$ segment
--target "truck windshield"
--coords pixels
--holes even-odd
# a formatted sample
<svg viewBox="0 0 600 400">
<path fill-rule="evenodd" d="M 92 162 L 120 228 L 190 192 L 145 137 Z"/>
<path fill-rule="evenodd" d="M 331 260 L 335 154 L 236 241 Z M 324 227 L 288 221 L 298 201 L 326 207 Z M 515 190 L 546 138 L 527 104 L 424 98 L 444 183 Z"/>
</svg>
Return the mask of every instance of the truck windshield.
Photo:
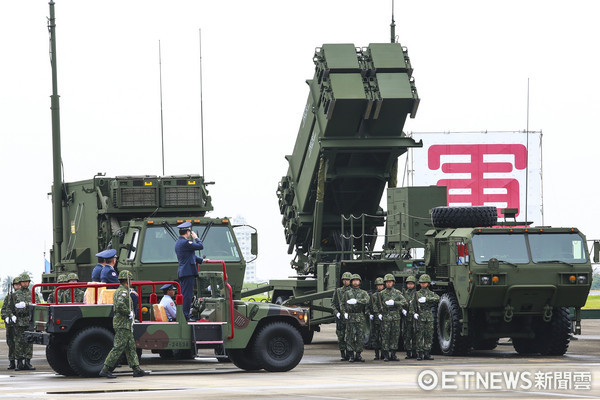
<svg viewBox="0 0 600 400">
<path fill-rule="evenodd" d="M 472 243 L 474 255 L 474 259 L 477 264 L 486 264 L 491 258 L 495 258 L 502 262 L 518 264 L 525 264 L 529 263 L 529 258 L 524 234 L 479 234 L 473 236 Z"/>
<path fill-rule="evenodd" d="M 571 264 L 578 263 L 587 263 L 587 257 L 584 242 L 581 236 L 576 233 L 556 233 L 534 234 L 528 234 L 533 262 L 537 263 L 550 262 L 562 262 Z"/>
<path fill-rule="evenodd" d="M 148 227 L 145 233 L 141 257 L 141 263 L 177 263 L 177 258 L 174 251 L 174 240 L 162 226 Z M 212 226 L 209 230 L 204 241 L 204 250 L 199 252 L 200 257 L 216 260 L 240 262 L 240 254 L 236 245 L 231 229 L 227 226 Z M 205 227 L 193 227 L 193 230 L 201 237 Z"/>
</svg>

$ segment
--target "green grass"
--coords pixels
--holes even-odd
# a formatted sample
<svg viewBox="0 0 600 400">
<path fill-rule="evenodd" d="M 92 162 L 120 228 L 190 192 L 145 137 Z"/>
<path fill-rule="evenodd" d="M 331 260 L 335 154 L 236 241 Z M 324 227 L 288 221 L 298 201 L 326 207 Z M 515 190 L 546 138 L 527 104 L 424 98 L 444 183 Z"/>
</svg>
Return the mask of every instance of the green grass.
<svg viewBox="0 0 600 400">
<path fill-rule="evenodd" d="M 270 292 L 268 293 L 263 293 L 247 297 L 241 299 L 245 301 L 268 302 L 271 302 L 271 294 Z M 264 285 L 266 283 L 244 283 L 243 285 L 243 289 L 242 291 L 256 288 L 256 287 Z"/>
<path fill-rule="evenodd" d="M 588 296 L 587 301 L 583 309 L 600 309 L 600 295 L 591 295 L 593 296 Z"/>
</svg>

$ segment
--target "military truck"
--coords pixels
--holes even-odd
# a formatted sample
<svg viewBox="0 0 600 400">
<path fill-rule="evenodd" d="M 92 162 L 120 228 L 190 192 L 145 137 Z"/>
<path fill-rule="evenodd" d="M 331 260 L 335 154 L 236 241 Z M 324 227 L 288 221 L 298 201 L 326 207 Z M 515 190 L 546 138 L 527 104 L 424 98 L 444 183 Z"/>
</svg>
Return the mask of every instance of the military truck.
<svg viewBox="0 0 600 400">
<path fill-rule="evenodd" d="M 52 106 L 54 179 L 52 193 L 54 239 L 51 255 L 50 272 L 43 274 L 41 288 L 44 295 L 61 290 L 92 289 L 111 285 L 82 283 L 59 286 L 56 282 L 59 274 L 76 271 L 81 281 L 89 281 L 96 262 L 95 254 L 105 248 L 117 249 L 118 268 L 131 271 L 140 296 L 138 313 L 139 323 L 133 324 L 138 350 L 149 349 L 162 355 L 170 355 L 175 351 L 193 357 L 201 347 L 214 348 L 216 355 L 230 358 L 239 367 L 248 370 L 286 371 L 296 366 L 304 353 L 300 334 L 309 324 L 307 311 L 301 308 L 239 301 L 246 265 L 229 218 L 208 218 L 205 214 L 213 209 L 206 183 L 201 175 L 171 176 L 120 176 L 109 178 L 99 174 L 88 180 L 69 183 L 62 183 L 59 112 L 56 75 L 56 55 L 54 2 L 50 1 L 50 15 L 49 22 L 53 85 Z M 49 364 L 60 374 L 90 376 L 97 375 L 112 344 L 112 305 L 98 303 L 98 293 L 86 303 L 45 304 L 40 300 L 31 306 L 31 322 L 26 337 L 30 342 L 47 345 L 46 353 Z M 178 315 L 177 322 L 156 322 L 158 315 L 154 308 L 157 301 L 156 284 L 177 281 L 178 263 L 173 247 L 178 236 L 173 226 L 185 221 L 192 223 L 192 228 L 204 242 L 205 248 L 199 255 L 210 260 L 198 266 L 199 273 L 195 287 L 194 310 L 201 323 L 189 323 L 181 316 L 181 300 L 177 299 Z M 257 253 L 257 236 L 255 232 L 251 237 L 253 255 Z"/>
<path fill-rule="evenodd" d="M 464 354 L 471 348 L 479 349 L 494 348 L 499 337 L 509 337 L 519 353 L 565 354 L 571 332 L 580 333 L 580 312 L 590 288 L 592 273 L 585 237 L 575 228 L 529 227 L 530 223 L 497 222 L 498 210 L 494 207 L 447 207 L 446 187 L 397 187 L 398 157 L 412 147 L 416 158 L 421 144 L 401 132 L 407 116 L 415 117 L 419 101 L 406 48 L 394 42 L 359 47 L 349 44 L 326 44 L 316 49 L 314 56 L 315 74 L 308 82 L 309 94 L 292 154 L 286 157 L 290 167 L 279 183 L 277 193 L 288 252 L 296 254 L 290 264 L 297 274 L 290 279 L 270 281 L 268 285 L 243 293 L 248 295 L 271 289 L 274 303 L 308 305 L 311 310 L 311 332 L 304 332 L 303 338 L 307 344 L 320 323 L 334 322 L 330 299 L 343 271 L 361 274 L 364 289 L 372 290 L 375 278 L 391 272 L 400 287 L 408 275 L 429 274 L 435 281 L 433 288 L 441 297 L 437 312 L 436 348 L 446 355 Z M 379 227 L 384 231 L 382 250 L 375 250 Z M 387 212 L 379 206 L 387 183 Z M 573 329 L 567 307 L 575 307 Z M 503 210 L 505 218 L 516 215 L 516 210 Z"/>
</svg>

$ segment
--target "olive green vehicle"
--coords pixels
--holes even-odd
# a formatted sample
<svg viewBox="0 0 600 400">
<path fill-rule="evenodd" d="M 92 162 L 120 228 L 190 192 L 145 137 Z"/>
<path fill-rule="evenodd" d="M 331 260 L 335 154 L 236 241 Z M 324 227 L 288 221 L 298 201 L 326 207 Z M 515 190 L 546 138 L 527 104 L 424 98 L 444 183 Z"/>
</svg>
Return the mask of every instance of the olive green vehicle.
<svg viewBox="0 0 600 400">
<path fill-rule="evenodd" d="M 41 286 L 43 296 L 65 290 L 84 289 L 88 292 L 85 303 L 48 304 L 39 299 L 31 308 L 30 328 L 26 335 L 27 341 L 45 345 L 48 362 L 57 373 L 65 375 L 96 376 L 113 342 L 112 304 L 100 304 L 99 287 L 112 285 L 87 283 L 57 284 L 58 274 L 76 272 L 82 282 L 88 282 L 97 260 L 95 254 L 107 248 L 117 249 L 117 269 L 130 271 L 140 299 L 134 330 L 138 351 L 147 349 L 166 357 L 177 356 L 188 358 L 198 355 L 198 349 L 210 348 L 219 359 L 229 357 L 237 367 L 248 370 L 286 371 L 295 367 L 302 357 L 304 348 L 300 332 L 308 330 L 308 311 L 299 307 L 293 308 L 264 303 L 244 302 L 239 300 L 246 266 L 233 226 L 228 218 L 209 218 L 205 214 L 213 209 L 206 182 L 200 175 L 172 176 L 119 176 L 111 178 L 99 174 L 88 180 L 69 183 L 62 182 L 59 112 L 56 76 L 56 56 L 54 2 L 50 1 L 49 29 L 51 36 L 51 53 L 53 85 L 52 103 L 54 180 L 52 190 L 54 242 L 52 247 L 50 272 L 43 274 Z M 157 285 L 177 281 L 178 267 L 174 246 L 179 234 L 175 226 L 185 221 L 192 222 L 192 228 L 204 242 L 205 249 L 197 254 L 208 261 L 198 266 L 199 272 L 195 288 L 193 314 L 200 322 L 186 322 L 182 312 L 181 299 L 177 299 L 177 322 L 160 321 L 160 311 L 155 311 Z M 255 232 L 251 238 L 252 254 L 257 254 L 257 236 Z"/>
<path fill-rule="evenodd" d="M 398 157 L 412 148 L 414 157 L 419 157 L 418 148 L 423 146 L 402 132 L 407 115 L 414 117 L 420 102 L 407 49 L 392 39 L 392 43 L 381 43 L 360 47 L 349 44 L 326 44 L 316 49 L 314 56 L 315 74 L 308 82 L 309 92 L 292 154 L 287 156 L 289 169 L 278 185 L 277 194 L 289 254 L 295 254 L 290 266 L 297 272 L 294 279 L 270 281 L 268 285 L 244 292 L 244 297 L 271 289 L 273 302 L 309 306 L 311 311 L 311 330 L 302 336 L 307 344 L 320 324 L 333 322 L 331 298 L 343 272 L 357 273 L 363 278 L 362 288 L 374 292 L 374 279 L 393 273 L 400 288 L 409 275 L 429 274 L 434 280 L 433 289 L 442 297 L 437 308 L 436 349 L 447 355 L 465 354 L 469 349 L 492 349 L 500 338 L 509 337 L 519 353 L 565 354 L 571 333 L 580 334 L 580 312 L 591 286 L 592 272 L 585 237 L 575 228 L 526 227 L 531 223 L 497 223 L 498 210 L 494 207 L 447 207 L 446 187 L 397 187 Z M 385 193 L 387 197 L 387 211 L 379 205 Z M 501 211 L 506 217 L 517 214 L 515 209 Z M 380 251 L 374 248 L 378 237 L 384 242 Z M 573 325 L 567 310 L 574 307 Z"/>
</svg>

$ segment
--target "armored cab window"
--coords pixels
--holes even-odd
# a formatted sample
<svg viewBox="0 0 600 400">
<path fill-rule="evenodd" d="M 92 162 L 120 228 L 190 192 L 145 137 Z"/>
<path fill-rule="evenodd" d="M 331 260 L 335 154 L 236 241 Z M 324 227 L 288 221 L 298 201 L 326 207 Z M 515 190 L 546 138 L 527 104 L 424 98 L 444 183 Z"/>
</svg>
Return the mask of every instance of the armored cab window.
<svg viewBox="0 0 600 400">
<path fill-rule="evenodd" d="M 528 236 L 533 260 L 535 263 L 552 262 L 564 262 L 572 264 L 577 263 L 587 263 L 587 256 L 583 239 L 578 233 L 537 233 L 539 234 L 530 233 Z"/>
<path fill-rule="evenodd" d="M 133 233 L 132 238 L 129 249 L 127 259 L 128 261 L 134 260 L 137 252 L 137 249 L 139 237 L 139 230 L 135 230 Z"/>
<path fill-rule="evenodd" d="M 495 258 L 501 261 L 517 264 L 529 264 L 529 257 L 525 237 L 523 234 L 478 234 L 473 236 L 472 243 L 474 255 L 474 259 L 477 264 L 486 264 L 491 258 Z"/>
</svg>

